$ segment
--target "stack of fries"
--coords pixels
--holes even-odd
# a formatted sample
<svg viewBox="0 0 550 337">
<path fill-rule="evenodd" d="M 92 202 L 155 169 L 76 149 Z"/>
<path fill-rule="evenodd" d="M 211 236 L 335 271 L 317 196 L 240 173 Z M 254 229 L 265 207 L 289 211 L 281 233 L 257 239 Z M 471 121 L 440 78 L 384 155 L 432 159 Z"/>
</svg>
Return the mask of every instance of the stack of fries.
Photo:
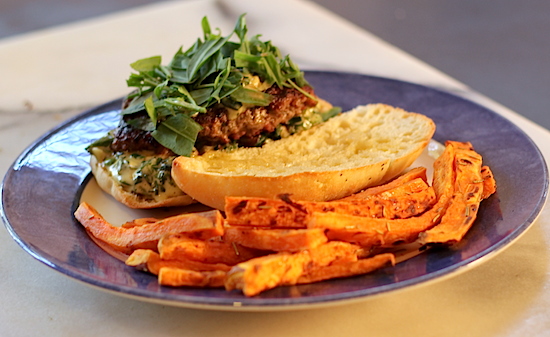
<svg viewBox="0 0 550 337">
<path fill-rule="evenodd" d="M 434 162 L 434 178 L 431 186 L 427 183 L 426 168 L 415 168 L 386 184 L 364 190 L 340 200 L 325 202 L 298 201 L 287 195 L 280 195 L 278 199 L 226 197 L 225 215 L 218 211 L 182 214 L 161 220 L 149 218 L 132 220 L 121 227 L 110 225 L 90 204 L 82 203 L 76 211 L 75 216 L 93 237 L 119 252 L 127 255 L 126 264 L 157 275 L 160 284 L 168 286 L 223 287 L 229 291 L 237 289 L 247 296 L 254 296 L 272 288 L 364 274 L 395 263 L 393 253 L 379 251 L 416 241 L 422 244 L 452 244 L 461 240 L 474 222 L 480 202 L 496 192 L 496 184 L 490 168 L 482 165 L 482 159 L 469 143 L 447 141 L 444 153 Z"/>
</svg>

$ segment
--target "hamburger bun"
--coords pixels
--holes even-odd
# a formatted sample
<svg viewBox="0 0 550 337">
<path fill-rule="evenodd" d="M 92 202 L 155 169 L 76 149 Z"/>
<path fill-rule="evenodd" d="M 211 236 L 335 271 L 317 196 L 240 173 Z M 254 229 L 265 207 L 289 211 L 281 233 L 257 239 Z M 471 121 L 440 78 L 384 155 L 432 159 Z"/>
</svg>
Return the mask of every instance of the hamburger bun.
<svg viewBox="0 0 550 337">
<path fill-rule="evenodd" d="M 290 194 L 297 200 L 324 201 L 339 199 L 368 187 L 381 184 L 397 176 L 413 163 L 428 144 L 435 131 L 435 123 L 426 116 L 383 104 L 372 104 L 358 107 L 346 113 L 341 114 L 313 128 L 280 140 L 270 142 L 259 148 L 239 148 L 233 151 L 209 151 L 202 155 L 189 157 L 180 156 L 175 159 L 172 166 L 172 176 L 177 186 L 192 198 L 208 206 L 223 210 L 225 196 L 241 196 L 274 198 L 281 194 Z"/>
<path fill-rule="evenodd" d="M 90 161 L 91 171 L 98 185 L 102 190 L 111 195 L 114 199 L 131 208 L 138 209 L 146 209 L 164 207 L 185 206 L 196 202 L 194 199 L 187 195 L 177 188 L 171 189 L 165 193 L 160 193 L 150 197 L 146 197 L 128 190 L 114 178 L 107 166 L 104 165 L 103 156 L 106 154 L 100 149 L 93 149 Z"/>
</svg>

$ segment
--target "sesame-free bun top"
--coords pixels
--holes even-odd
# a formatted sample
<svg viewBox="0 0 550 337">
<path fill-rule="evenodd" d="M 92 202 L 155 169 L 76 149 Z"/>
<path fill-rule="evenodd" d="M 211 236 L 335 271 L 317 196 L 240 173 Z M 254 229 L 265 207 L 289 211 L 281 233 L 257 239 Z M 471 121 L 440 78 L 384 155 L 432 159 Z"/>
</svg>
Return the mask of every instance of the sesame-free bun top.
<svg viewBox="0 0 550 337">
<path fill-rule="evenodd" d="M 270 142 L 259 148 L 239 148 L 233 151 L 211 151 L 199 156 L 175 158 L 172 168 L 172 176 L 178 187 L 192 198 L 206 205 L 223 210 L 225 196 L 241 196 L 274 198 L 281 194 L 290 194 L 294 200 L 328 201 L 341 198 L 371 186 L 379 185 L 397 176 L 413 163 L 428 144 L 435 131 L 435 125 L 431 119 L 421 114 L 408 112 L 402 109 L 383 104 L 369 104 L 343 113 L 313 128 L 280 140 Z"/>
</svg>

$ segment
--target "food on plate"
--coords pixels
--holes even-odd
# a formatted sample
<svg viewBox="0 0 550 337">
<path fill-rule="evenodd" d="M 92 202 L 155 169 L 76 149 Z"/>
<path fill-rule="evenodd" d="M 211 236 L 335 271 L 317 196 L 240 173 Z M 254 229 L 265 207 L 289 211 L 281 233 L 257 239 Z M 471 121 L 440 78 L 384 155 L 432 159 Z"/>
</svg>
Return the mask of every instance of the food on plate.
<svg viewBox="0 0 550 337">
<path fill-rule="evenodd" d="M 282 56 L 278 48 L 269 41 L 261 41 L 259 34 L 250 38 L 243 14 L 229 35 L 224 36 L 212 30 L 206 17 L 202 20 L 203 37 L 186 50 L 180 48 L 167 65 L 163 65 L 160 55 L 138 60 L 130 65 L 134 71 L 127 80 L 127 85 L 135 89 L 124 99 L 119 126 L 88 147 L 91 157 L 92 172 L 100 187 L 119 201 L 132 208 L 147 208 L 187 205 L 194 202 L 193 198 L 181 191 L 172 180 L 171 173 L 172 161 L 178 156 L 191 156 L 208 151 L 225 150 L 240 147 L 258 146 L 310 128 L 338 114 L 340 110 L 317 96 L 296 64 L 287 56 Z"/>
<path fill-rule="evenodd" d="M 266 143 L 263 147 L 239 148 L 232 151 L 209 151 L 200 156 L 178 157 L 173 161 L 172 176 L 180 189 L 201 203 L 222 210 L 227 196 L 239 196 L 273 198 L 281 194 L 290 194 L 298 201 L 327 201 L 342 198 L 368 187 L 381 184 L 397 176 L 413 163 L 428 144 L 435 130 L 435 124 L 426 116 L 383 104 L 369 104 L 341 114 L 313 128 L 274 142 Z"/>
<path fill-rule="evenodd" d="M 253 197 L 227 197 L 225 215 L 220 222 L 221 212 L 216 210 L 208 212 L 185 214 L 160 220 L 149 218 L 136 219 L 128 222 L 120 229 L 110 225 L 90 206 L 84 203 L 77 209 L 75 216 L 97 240 L 102 241 L 125 252 L 125 264 L 156 275 L 159 283 L 165 286 L 216 287 L 241 292 L 246 296 L 255 296 L 275 287 L 296 285 L 365 274 L 400 263 L 395 252 L 410 243 L 417 243 L 426 247 L 433 245 L 451 245 L 461 241 L 474 222 L 481 202 L 496 192 L 496 182 L 490 168 L 482 165 L 482 158 L 468 142 L 447 141 L 443 152 L 435 161 L 431 185 L 426 186 L 426 168 L 414 168 L 385 184 L 365 189 L 335 201 L 315 202 L 293 199 L 288 194 L 272 200 Z M 410 195 L 405 191 L 413 186 L 421 191 L 431 190 L 435 199 L 417 213 L 411 212 L 402 218 L 387 217 L 391 212 L 383 211 L 373 214 L 354 215 L 347 211 L 362 202 L 393 197 L 398 205 L 406 205 L 400 200 L 410 200 Z M 144 247 L 143 243 L 157 242 L 154 247 Z M 281 209 L 282 216 L 272 213 L 272 209 Z M 175 226 L 185 218 L 186 225 Z M 397 206 L 384 204 L 383 209 Z"/>
<path fill-rule="evenodd" d="M 198 271 L 175 268 L 168 268 L 164 267 L 159 270 L 159 284 L 169 286 L 183 286 L 206 287 L 221 287 L 225 284 L 226 272 L 222 271 Z"/>
<path fill-rule="evenodd" d="M 340 199 L 340 201 L 350 200 L 355 199 L 364 199 L 377 194 L 391 190 L 407 183 L 413 180 L 417 180 L 419 179 L 425 182 L 429 181 L 428 180 L 427 175 L 427 171 L 425 167 L 416 167 L 407 171 L 401 175 L 387 183 L 381 185 L 375 186 L 368 188 L 344 198 Z"/>
<path fill-rule="evenodd" d="M 85 202 L 82 202 L 74 213 L 75 217 L 86 229 L 92 236 L 106 243 L 115 250 L 120 252 L 127 253 L 140 248 L 149 248 L 156 249 L 158 240 L 162 238 L 164 234 L 173 232 L 177 233 L 182 232 L 192 233 L 197 237 L 207 238 L 221 235 L 223 232 L 222 224 L 223 220 L 221 213 L 217 211 L 208 211 L 200 213 L 186 213 L 153 222 L 149 220 L 145 222 L 134 221 L 134 225 L 122 227 L 115 226 L 106 221 L 104 217 L 92 206 Z"/>
<path fill-rule="evenodd" d="M 495 180 L 492 172 L 489 166 L 483 166 L 481 169 L 481 173 L 483 181 L 483 186 L 482 199 L 486 199 L 496 192 L 496 180 Z"/>
<path fill-rule="evenodd" d="M 267 251 L 280 251 L 295 252 L 314 248 L 327 242 L 328 240 L 323 229 L 273 229 L 267 230 L 259 228 L 252 228 L 248 226 L 240 226 L 227 226 L 224 230 L 224 238 L 230 242 L 234 242 L 246 247 Z"/>
<path fill-rule="evenodd" d="M 312 215 L 316 212 L 326 213 L 331 212 L 373 218 L 396 219 L 403 219 L 420 214 L 429 209 L 436 201 L 434 189 L 423 180 L 418 178 L 386 191 L 368 196 L 357 197 L 353 196 L 338 200 L 325 202 L 295 201 L 288 195 L 279 195 L 277 199 L 240 197 L 226 197 L 225 206 L 225 214 L 228 224 L 242 224 L 262 227 L 283 228 L 305 228 L 311 220 Z"/>
<path fill-rule="evenodd" d="M 452 243 L 460 241 L 472 225 L 476 217 L 479 207 L 481 201 L 496 191 L 496 183 L 488 166 L 482 166 L 482 156 L 475 152 L 471 143 L 463 143 L 450 141 L 446 144 L 448 148 L 452 148 L 454 152 L 455 181 L 452 185 L 453 189 L 452 200 L 436 226 L 426 231 L 421 234 L 421 241 L 426 244 L 443 243 Z"/>
<path fill-rule="evenodd" d="M 161 259 L 173 260 L 182 259 L 217 264 L 234 265 L 262 254 L 256 250 L 247 248 L 237 243 L 228 241 L 223 238 L 224 234 L 208 239 L 197 239 L 187 233 L 166 234 L 159 242 L 158 247 Z"/>
<path fill-rule="evenodd" d="M 170 260 L 161 258 L 159 253 L 151 249 L 136 249 L 128 257 L 125 262 L 127 265 L 135 267 L 137 269 L 158 275 L 161 268 L 168 267 L 189 270 L 214 271 L 215 270 L 226 271 L 230 270 L 231 266 L 219 263 L 203 263 L 203 262 L 186 259 L 178 259 Z"/>
<path fill-rule="evenodd" d="M 428 210 L 418 216 L 407 219 L 381 219 L 351 216 L 334 213 L 315 213 L 309 227 L 314 228 L 326 228 L 329 239 L 338 239 L 359 244 L 365 247 L 391 247 L 401 243 L 409 243 L 416 240 L 420 237 L 420 242 L 424 244 L 450 244 L 460 241 L 475 220 L 477 211 L 481 200 L 490 196 L 496 191 L 496 184 L 488 166 L 482 167 L 486 174 L 482 178 L 481 156 L 474 151 L 470 143 L 447 141 L 444 153 L 434 162 L 434 171 L 433 186 L 436 192 L 438 201 Z"/>
<path fill-rule="evenodd" d="M 330 270 L 340 265 L 345 266 L 341 270 L 341 274 L 337 272 L 336 277 L 352 276 L 356 273 L 364 273 L 364 268 L 358 272 L 352 267 L 360 261 L 370 261 L 366 272 L 379 268 L 388 264 L 393 264 L 393 254 L 385 254 L 382 260 L 376 262 L 367 258 L 362 260 L 358 256 L 362 250 L 359 246 L 344 242 L 332 241 L 311 249 L 301 251 L 294 253 L 282 252 L 252 259 L 236 266 L 227 273 L 224 285 L 227 290 L 240 289 L 245 296 L 254 296 L 266 290 L 281 286 L 287 286 L 320 281 L 326 278 L 335 276 L 330 271 L 324 278 L 320 273 L 326 266 Z"/>
</svg>

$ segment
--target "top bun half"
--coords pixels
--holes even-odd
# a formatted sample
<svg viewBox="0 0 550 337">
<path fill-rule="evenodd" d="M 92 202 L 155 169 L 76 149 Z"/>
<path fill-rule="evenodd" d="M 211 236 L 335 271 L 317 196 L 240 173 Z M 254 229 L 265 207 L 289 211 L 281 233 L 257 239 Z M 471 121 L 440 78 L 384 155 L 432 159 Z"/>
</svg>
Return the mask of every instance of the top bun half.
<svg viewBox="0 0 550 337">
<path fill-rule="evenodd" d="M 335 200 L 357 192 L 365 188 L 382 184 L 397 176 L 413 163 L 427 146 L 435 131 L 435 123 L 426 116 L 383 104 L 369 104 L 343 113 L 309 130 L 266 144 L 260 148 L 239 148 L 233 151 L 210 151 L 200 156 L 175 158 L 172 168 L 172 176 L 178 187 L 189 196 L 206 205 L 223 210 L 226 196 L 240 196 L 274 198 L 281 194 L 289 194 L 296 200 L 321 201 Z"/>
</svg>

